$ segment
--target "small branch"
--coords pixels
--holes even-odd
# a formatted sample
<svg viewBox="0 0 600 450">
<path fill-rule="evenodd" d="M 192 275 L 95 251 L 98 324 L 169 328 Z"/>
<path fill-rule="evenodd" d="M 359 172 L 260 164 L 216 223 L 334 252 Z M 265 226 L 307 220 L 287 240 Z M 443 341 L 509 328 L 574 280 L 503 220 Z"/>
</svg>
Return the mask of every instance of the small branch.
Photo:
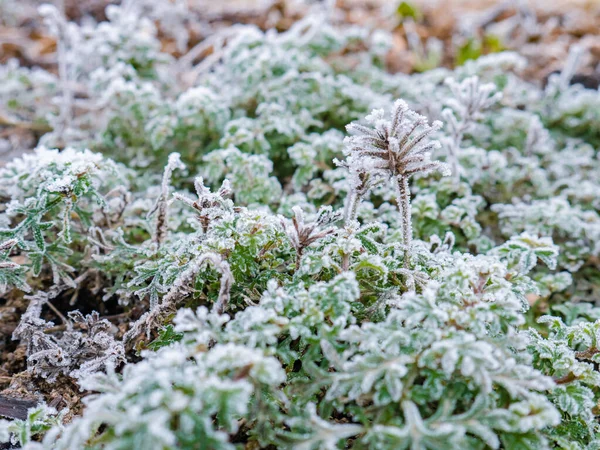
<svg viewBox="0 0 600 450">
<path fill-rule="evenodd" d="M 218 298 L 213 308 L 214 312 L 222 314 L 228 306 L 230 298 L 230 292 L 234 279 L 229 264 L 218 254 L 210 252 L 201 255 L 190 262 L 188 268 L 181 273 L 173 284 L 170 290 L 165 296 L 160 304 L 156 305 L 137 320 L 124 335 L 123 340 L 126 344 L 141 334 L 145 327 L 147 337 L 149 337 L 152 329 L 160 323 L 161 317 L 164 317 L 168 311 L 175 309 L 179 302 L 188 296 L 193 289 L 193 284 L 196 277 L 205 262 L 210 262 L 221 273 L 220 288 Z"/>
<path fill-rule="evenodd" d="M 295 267 L 295 271 L 298 271 L 300 268 L 302 256 L 303 256 L 304 248 L 298 248 L 296 252 Z"/>
<path fill-rule="evenodd" d="M 570 373 L 562 377 L 553 379 L 555 380 L 554 381 L 557 385 L 566 384 L 576 380 L 577 378 L 571 371 Z"/>
<path fill-rule="evenodd" d="M 229 264 L 225 261 L 223 259 L 217 267 L 221 274 L 220 287 L 218 299 L 214 306 L 214 311 L 218 314 L 223 314 L 225 310 L 229 304 L 230 298 L 230 291 L 234 281 L 234 279 Z"/>
<path fill-rule="evenodd" d="M 306 248 L 315 242 L 333 233 L 337 229 L 331 225 L 339 220 L 340 216 L 339 212 L 334 212 L 331 207 L 324 207 L 320 208 L 316 218 L 309 222 L 306 221 L 302 209 L 298 206 L 294 206 L 292 210 L 294 214 L 291 221 L 280 216 L 280 220 L 283 228 L 291 243 L 296 252 L 295 270 L 298 271 L 301 265 L 301 260 Z"/>
<path fill-rule="evenodd" d="M 17 120 L 12 120 L 5 116 L 0 113 L 0 126 L 8 126 L 39 132 L 48 132 L 53 130 L 53 128 L 46 124 L 42 123 L 29 122 L 25 122 Z"/>
<path fill-rule="evenodd" d="M 128 317 L 132 314 L 133 310 L 131 310 L 126 312 L 118 314 L 106 316 L 102 316 L 101 318 L 107 320 L 111 322 L 118 322 L 122 319 Z M 44 334 L 50 334 L 67 330 L 68 326 L 67 323 L 62 325 L 58 325 L 44 330 Z M 84 325 L 80 323 L 75 323 L 71 325 L 71 328 L 76 330 L 83 329 Z"/>
<path fill-rule="evenodd" d="M 575 353 L 575 355 L 577 359 L 591 360 L 593 356 L 599 353 L 600 353 L 599 349 L 595 347 L 592 347 L 584 351 L 580 351 Z"/>
<path fill-rule="evenodd" d="M 161 193 L 153 210 L 148 213 L 150 215 L 156 212 L 156 220 L 155 231 L 153 237 L 153 241 L 157 244 L 158 248 L 166 238 L 168 233 L 168 202 L 170 183 L 171 185 L 172 174 L 175 169 L 184 169 L 185 167 L 181 160 L 179 153 L 174 152 L 169 155 L 168 162 L 164 170 L 161 188 Z"/>
<path fill-rule="evenodd" d="M 69 325 L 69 321 L 53 304 L 49 301 L 45 304 L 58 316 L 65 326 L 67 326 Z"/>
</svg>

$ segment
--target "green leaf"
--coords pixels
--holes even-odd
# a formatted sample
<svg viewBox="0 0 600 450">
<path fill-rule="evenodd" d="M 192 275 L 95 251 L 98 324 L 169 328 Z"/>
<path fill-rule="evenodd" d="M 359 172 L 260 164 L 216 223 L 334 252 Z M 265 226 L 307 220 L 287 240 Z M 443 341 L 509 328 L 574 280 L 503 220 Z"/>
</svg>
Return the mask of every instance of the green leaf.
<svg viewBox="0 0 600 450">
<path fill-rule="evenodd" d="M 467 61 L 476 59 L 480 57 L 482 53 L 482 49 L 481 42 L 477 39 L 473 38 L 469 38 L 463 45 L 458 48 L 455 58 L 455 64 L 459 66 L 463 65 Z"/>
<path fill-rule="evenodd" d="M 175 332 L 172 325 L 168 325 L 159 331 L 159 336 L 153 341 L 148 344 L 148 348 L 153 351 L 157 351 L 159 349 L 170 345 L 176 342 L 180 342 L 184 334 Z"/>
<path fill-rule="evenodd" d="M 421 20 L 423 16 L 422 12 L 419 10 L 417 6 L 410 2 L 403 1 L 397 6 L 396 13 L 402 21 L 403 19 L 411 18 L 417 22 Z"/>
</svg>

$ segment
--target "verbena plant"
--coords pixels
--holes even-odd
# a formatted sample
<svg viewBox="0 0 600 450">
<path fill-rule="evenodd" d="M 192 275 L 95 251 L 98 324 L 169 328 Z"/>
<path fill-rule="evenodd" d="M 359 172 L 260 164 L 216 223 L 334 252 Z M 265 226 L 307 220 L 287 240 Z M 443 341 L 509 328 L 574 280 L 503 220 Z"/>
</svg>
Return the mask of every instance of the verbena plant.
<svg viewBox="0 0 600 450">
<path fill-rule="evenodd" d="M 59 76 L 10 63 L 0 68 L 2 108 L 14 123 L 45 131 L 37 148 L 0 168 L 0 289 L 9 301 L 22 300 L 28 306 L 12 336 L 26 348 L 27 369 L 34 380 L 57 385 L 71 379 L 85 392 L 83 411 L 65 425 L 63 412 L 40 406 L 24 420 L 0 421 L 0 442 L 10 441 L 29 449 L 297 448 L 302 449 L 599 449 L 600 349 L 600 310 L 595 307 L 600 287 L 600 161 L 595 147 L 600 143 L 600 92 L 569 85 L 569 68 L 543 88 L 520 77 L 525 60 L 512 52 L 483 57 L 452 70 L 441 68 L 415 75 L 387 74 L 381 64 L 391 38 L 381 31 L 329 25 L 324 15 L 310 15 L 282 33 L 240 25 L 211 37 L 211 54 L 197 64 L 198 48 L 178 59 L 162 52 L 156 25 L 180 26 L 185 14 L 164 15 L 168 4 L 140 1 L 107 8 L 107 22 L 79 25 L 67 22 L 51 5 L 40 9 L 58 42 Z"/>
</svg>

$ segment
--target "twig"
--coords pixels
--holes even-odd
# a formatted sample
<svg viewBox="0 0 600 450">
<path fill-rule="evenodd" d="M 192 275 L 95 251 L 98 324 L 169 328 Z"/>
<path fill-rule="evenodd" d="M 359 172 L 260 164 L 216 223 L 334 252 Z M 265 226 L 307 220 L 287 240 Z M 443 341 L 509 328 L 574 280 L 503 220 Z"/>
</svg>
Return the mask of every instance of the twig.
<svg viewBox="0 0 600 450">
<path fill-rule="evenodd" d="M 48 132 L 54 129 L 47 124 L 31 122 L 25 122 L 17 120 L 12 120 L 5 116 L 0 113 L 0 126 L 10 126 L 23 129 L 34 131 L 44 132 Z"/>
<path fill-rule="evenodd" d="M 70 322 L 49 300 L 46 304 L 61 320 L 65 326 L 69 326 Z"/>
</svg>

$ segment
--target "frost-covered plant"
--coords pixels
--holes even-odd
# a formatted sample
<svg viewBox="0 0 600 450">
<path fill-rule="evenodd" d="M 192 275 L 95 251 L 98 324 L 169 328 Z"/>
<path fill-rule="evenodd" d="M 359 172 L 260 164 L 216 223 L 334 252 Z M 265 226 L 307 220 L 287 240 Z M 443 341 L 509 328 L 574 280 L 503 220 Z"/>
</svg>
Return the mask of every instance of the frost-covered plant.
<svg viewBox="0 0 600 450">
<path fill-rule="evenodd" d="M 31 288 L 26 282 L 25 269 L 19 264 L 10 260 L 9 256 L 11 249 L 17 245 L 18 241 L 15 239 L 10 239 L 0 243 L 0 251 L 2 251 L 2 256 L 0 262 L 0 293 L 6 292 L 9 287 L 15 287 L 25 292 L 30 292 Z"/>
<path fill-rule="evenodd" d="M 34 438 L 38 438 L 53 428 L 58 429 L 62 428 L 61 422 L 66 412 L 66 411 L 57 412 L 55 409 L 43 404 L 32 408 L 28 410 L 26 419 L 21 420 L 19 419 L 11 421 L 0 419 L 0 443 L 6 444 L 19 445 L 23 448 L 30 448 L 28 444 L 34 445 Z"/>
<path fill-rule="evenodd" d="M 223 179 L 228 180 L 233 190 L 236 194 L 235 199 L 237 203 L 249 205 L 264 203 L 268 204 L 277 202 L 281 194 L 281 186 L 278 180 L 270 174 L 273 169 L 273 162 L 264 155 L 252 155 L 245 153 L 234 147 L 214 151 L 204 157 L 205 165 L 202 169 L 202 173 L 208 182 L 215 183 Z"/>
<path fill-rule="evenodd" d="M 228 306 L 230 298 L 230 292 L 234 279 L 229 264 L 215 253 L 203 253 L 190 261 L 187 266 L 174 281 L 169 290 L 162 300 L 160 305 L 150 303 L 150 311 L 143 315 L 131 328 L 123 338 L 127 342 L 138 335 L 142 326 L 146 326 L 149 332 L 162 319 L 161 315 L 174 308 L 184 299 L 189 295 L 191 288 L 203 266 L 210 263 L 219 271 L 221 275 L 218 296 L 214 308 L 217 313 L 223 313 Z"/>
<path fill-rule="evenodd" d="M 69 313 L 64 331 L 54 330 L 52 322 L 47 322 L 40 318 L 42 307 L 50 302 L 59 293 L 55 291 L 49 294 L 41 293 L 28 297 L 29 301 L 28 309 L 23 315 L 20 323 L 13 333 L 12 339 L 18 340 L 27 345 L 27 362 L 29 371 L 46 379 L 50 382 L 55 381 L 60 374 L 69 375 L 75 378 L 82 377 L 103 369 L 108 365 L 114 366 L 125 361 L 123 345 L 114 339 L 114 335 L 110 333 L 111 325 L 107 320 L 99 318 L 99 314 L 95 311 L 91 315 L 84 316 L 78 311 L 73 311 Z"/>
<path fill-rule="evenodd" d="M 494 92 L 497 87 L 492 83 L 481 84 L 477 76 L 472 76 L 465 79 L 459 83 L 454 78 L 448 78 L 445 82 L 449 86 L 453 96 L 446 103 L 448 107 L 442 111 L 442 116 L 446 121 L 450 135 L 448 139 L 448 151 L 452 172 L 457 181 L 460 177 L 460 171 L 458 163 L 458 153 L 465 134 L 471 132 L 477 120 L 481 118 L 483 112 L 502 98 L 502 93 L 498 92 Z"/>
<path fill-rule="evenodd" d="M 539 319 L 540 323 L 548 324 L 549 331 L 548 336 L 544 337 L 534 330 L 530 331 L 532 338 L 528 347 L 534 358 L 534 365 L 541 370 L 554 378 L 557 385 L 550 397 L 563 417 L 563 422 L 551 432 L 550 436 L 559 448 L 587 448 L 599 445 L 598 434 L 598 424 L 595 418 L 600 390 L 600 375 L 596 366 L 599 354 L 598 343 L 600 321 L 589 322 L 580 318 L 567 325 L 560 317 L 544 316 Z"/>
<path fill-rule="evenodd" d="M 171 448 L 193 448 L 199 444 L 216 449 L 235 449 L 230 440 L 243 426 L 270 426 L 265 421 L 269 416 L 271 402 L 279 400 L 275 390 L 286 376 L 278 361 L 261 350 L 232 344 L 215 346 L 207 351 L 183 345 L 175 345 L 160 350 L 136 365 L 128 365 L 121 377 L 110 369 L 107 374 L 99 374 L 89 377 L 81 384 L 84 388 L 98 393 L 86 399 L 86 413 L 63 431 L 55 442 L 56 434 L 48 436 L 47 445 L 55 449 L 71 449 L 98 446 L 158 449 Z"/>
<path fill-rule="evenodd" d="M 1 214 L 3 227 L 0 231 L 0 236 L 13 242 L 26 255 L 29 271 L 37 277 L 46 265 L 51 268 L 55 285 L 61 282 L 74 286 L 72 273 L 76 271 L 69 263 L 68 259 L 73 253 L 73 247 L 85 238 L 86 230 L 95 223 L 106 220 L 112 213 L 112 205 L 106 202 L 105 196 L 116 186 L 128 186 L 128 171 L 114 162 L 88 150 L 80 151 L 68 148 L 61 152 L 39 146 L 34 153 L 12 161 L 0 170 L 0 196 L 6 203 Z M 22 279 L 14 279 L 13 271 L 13 283 L 23 283 Z"/>
<path fill-rule="evenodd" d="M 551 77 L 545 89 L 521 74 L 525 59 L 512 52 L 488 55 L 453 69 L 439 68 L 412 75 L 385 72 L 393 39 L 390 33 L 337 23 L 337 13 L 311 14 L 281 32 L 240 24 L 213 33 L 186 52 L 185 41 L 199 37 L 183 2 L 131 0 L 107 8 L 105 21 L 67 22 L 59 8 L 41 8 L 57 39 L 56 70 L 21 68 L 15 60 L 0 67 L 0 125 L 11 131 L 0 145 L 38 148 L 0 167 L 0 348 L 10 355 L 0 370 L 22 368 L 0 400 L 31 389 L 50 404 L 67 386 L 79 386 L 82 395 L 60 395 L 74 417 L 33 412 L 29 421 L 0 421 L 0 437 L 33 449 L 296 448 L 403 449 L 591 449 L 598 446 L 598 299 L 600 295 L 600 160 L 597 155 L 599 92 L 570 85 L 577 67 L 577 49 L 562 74 Z M 454 178 L 437 176 L 447 170 L 443 160 L 454 168 Z"/>
<path fill-rule="evenodd" d="M 56 111 L 56 107 L 48 102 L 47 98 L 57 92 L 59 83 L 55 75 L 39 68 L 30 68 L 20 67 L 17 60 L 10 60 L 8 63 L 0 66 L 0 78 L 2 82 L 2 88 L 0 92 L 0 101 L 3 106 L 3 111 L 0 123 L 5 126 L 10 125 L 24 127 L 31 129 L 48 130 L 48 115 Z"/>
<path fill-rule="evenodd" d="M 194 180 L 194 185 L 198 199 L 192 200 L 185 196 L 177 193 L 173 194 L 174 198 L 185 203 L 193 208 L 197 214 L 197 218 L 200 223 L 204 234 L 208 231 L 210 225 L 215 221 L 233 213 L 233 203 L 229 198 L 233 192 L 228 179 L 224 180 L 220 188 L 216 193 L 212 193 L 209 188 L 205 186 L 202 178 L 199 177 Z"/>
<path fill-rule="evenodd" d="M 575 271 L 587 262 L 588 258 L 592 258 L 598 255 L 600 251 L 598 247 L 597 240 L 600 235 L 600 218 L 597 212 L 583 209 L 572 205 L 565 199 L 559 197 L 547 200 L 537 200 L 528 204 L 520 202 L 508 205 L 499 204 L 493 205 L 492 209 L 498 213 L 500 229 L 506 235 L 513 235 L 524 231 L 541 235 L 552 236 L 562 248 L 561 255 L 561 266 L 571 270 Z"/>
<path fill-rule="evenodd" d="M 305 249 L 313 243 L 331 234 L 335 231 L 335 227 L 328 226 L 341 218 L 341 214 L 333 212 L 331 208 L 321 208 L 315 220 L 309 223 L 306 223 L 303 211 L 298 205 L 292 208 L 294 215 L 291 221 L 283 219 L 282 224 L 289 239 L 296 252 L 296 258 L 295 267 L 299 270 L 302 257 Z"/>
<path fill-rule="evenodd" d="M 412 223 L 409 178 L 416 174 L 425 174 L 439 169 L 444 175 L 450 174 L 444 164 L 430 159 L 432 150 L 439 148 L 439 141 L 429 140 L 429 135 L 441 127 L 441 122 L 437 121 L 430 125 L 425 117 L 410 110 L 404 101 L 399 100 L 394 103 L 394 107 L 389 120 L 384 120 L 384 110 L 374 110 L 365 120 L 374 127 L 370 128 L 356 123 L 348 125 L 347 130 L 354 135 L 347 139 L 345 149 L 346 159 L 341 165 L 349 169 L 351 187 L 345 208 L 345 220 L 348 225 L 355 220 L 357 207 L 361 200 L 376 183 L 389 180 L 397 195 L 396 199 L 402 218 L 402 228 L 403 244 L 406 248 L 404 259 L 404 266 L 409 268 L 412 243 Z"/>
<path fill-rule="evenodd" d="M 159 247 L 166 237 L 168 228 L 168 215 L 167 217 L 168 209 L 169 190 L 173 171 L 176 169 L 185 169 L 185 166 L 182 164 L 179 153 L 172 153 L 169 157 L 168 162 L 164 170 L 161 186 L 161 190 L 159 198 L 157 199 L 155 207 L 150 211 L 149 215 L 156 213 L 156 219 L 155 230 L 153 236 L 153 240 Z"/>
</svg>

